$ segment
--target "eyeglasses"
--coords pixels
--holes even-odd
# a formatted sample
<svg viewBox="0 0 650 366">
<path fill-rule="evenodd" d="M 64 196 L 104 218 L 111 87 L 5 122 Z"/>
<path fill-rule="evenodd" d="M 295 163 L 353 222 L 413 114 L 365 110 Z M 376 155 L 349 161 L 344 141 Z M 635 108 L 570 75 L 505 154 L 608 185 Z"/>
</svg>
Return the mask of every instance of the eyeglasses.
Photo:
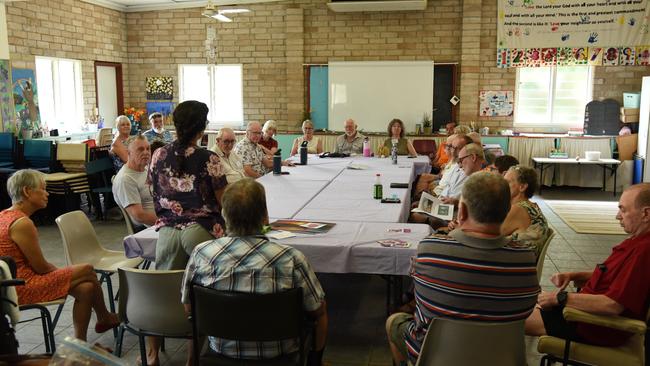
<svg viewBox="0 0 650 366">
<path fill-rule="evenodd" d="M 223 140 L 221 141 L 225 144 L 233 144 L 237 141 L 233 139 L 229 139 L 227 140 Z"/>
<path fill-rule="evenodd" d="M 470 156 L 471 156 L 475 154 L 469 154 L 467 155 L 466 155 L 462 157 L 458 157 L 458 161 L 460 165 L 464 159 Z"/>
<path fill-rule="evenodd" d="M 248 131 L 250 134 L 255 135 L 262 135 L 262 132 L 260 131 Z"/>
</svg>

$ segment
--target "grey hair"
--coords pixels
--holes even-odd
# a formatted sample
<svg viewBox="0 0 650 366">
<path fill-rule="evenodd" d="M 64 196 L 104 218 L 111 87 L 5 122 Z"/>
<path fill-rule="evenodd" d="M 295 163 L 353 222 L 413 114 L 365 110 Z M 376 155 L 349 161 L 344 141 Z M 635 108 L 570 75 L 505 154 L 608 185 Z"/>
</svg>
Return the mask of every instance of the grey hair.
<svg viewBox="0 0 650 366">
<path fill-rule="evenodd" d="M 273 129 L 277 131 L 277 125 L 275 120 L 267 120 L 264 124 L 262 130 L 264 132 L 266 132 L 269 128 Z"/>
<path fill-rule="evenodd" d="M 264 187 L 258 182 L 250 178 L 245 178 L 228 185 L 224 192 L 221 200 L 222 208 L 222 212 L 226 225 L 226 230 L 229 236 L 249 236 L 261 233 L 264 223 L 268 216 Z"/>
<path fill-rule="evenodd" d="M 313 122 L 309 119 L 307 119 L 303 121 L 302 124 L 301 128 L 304 129 L 307 124 L 311 125 L 313 128 Z"/>
<path fill-rule="evenodd" d="M 115 120 L 115 126 L 118 127 L 122 122 L 127 123 L 128 123 L 130 126 L 131 122 L 128 117 L 127 117 L 124 115 L 119 115 Z"/>
<path fill-rule="evenodd" d="M 249 131 L 252 125 L 257 124 L 259 125 L 260 124 L 259 121 L 251 121 L 247 124 L 247 128 L 246 131 Z"/>
<path fill-rule="evenodd" d="M 473 174 L 465 181 L 462 191 L 462 201 L 467 207 L 468 215 L 477 222 L 483 224 L 501 224 L 505 219 L 511 207 L 510 198 L 510 190 L 508 182 L 500 175 L 487 172 L 478 172 Z"/>
<path fill-rule="evenodd" d="M 454 130 L 455 134 L 467 134 L 471 132 L 471 128 L 469 126 L 463 125 L 458 125 L 460 126 L 456 126 Z"/>
<path fill-rule="evenodd" d="M 15 172 L 7 181 L 7 191 L 13 204 L 20 203 L 23 199 L 23 189 L 27 187 L 33 190 L 38 188 L 45 183 L 45 177 L 43 173 L 32 169 L 23 169 Z"/>
<path fill-rule="evenodd" d="M 229 132 L 234 134 L 234 130 L 232 128 L 226 127 L 222 127 L 218 132 L 216 136 L 216 139 L 221 139 L 224 133 Z"/>
<path fill-rule="evenodd" d="M 466 145 L 465 144 L 464 149 L 465 149 L 467 154 L 470 155 L 475 155 L 482 160 L 485 160 L 484 152 L 483 147 L 475 143 L 471 143 Z"/>
</svg>

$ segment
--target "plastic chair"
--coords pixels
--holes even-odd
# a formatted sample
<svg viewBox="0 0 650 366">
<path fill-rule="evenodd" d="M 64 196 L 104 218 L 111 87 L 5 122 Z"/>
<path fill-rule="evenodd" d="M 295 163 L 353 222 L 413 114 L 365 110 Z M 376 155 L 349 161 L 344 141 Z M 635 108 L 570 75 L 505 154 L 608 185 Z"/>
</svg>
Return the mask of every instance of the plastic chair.
<svg viewBox="0 0 650 366">
<path fill-rule="evenodd" d="M 96 206 L 96 214 L 101 220 L 104 217 L 100 199 L 99 198 L 99 194 L 108 195 L 112 195 L 112 186 L 111 177 L 115 174 L 113 164 L 110 158 L 101 158 L 101 159 L 90 161 L 86 163 L 86 174 L 88 175 L 89 183 L 91 187 L 91 192 L 93 195 L 93 202 Z"/>
<path fill-rule="evenodd" d="M 513 366 L 526 366 L 526 349 L 524 341 L 524 320 L 509 322 L 482 322 L 444 318 L 436 318 L 431 321 L 425 338 L 422 345 L 420 355 L 415 366 L 431 366 L 446 365 L 463 366 L 486 365 Z"/>
<path fill-rule="evenodd" d="M 538 282 L 541 282 L 543 268 L 547 251 L 550 244 L 556 233 L 549 227 L 549 233 L 541 248 L 540 249 L 537 261 L 537 268 L 536 266 L 537 272 Z"/>
<path fill-rule="evenodd" d="M 16 145 L 16 137 L 10 132 L 0 132 L 0 167 L 5 168 L 10 168 L 14 167 L 14 157 Z"/>
<path fill-rule="evenodd" d="M 112 141 L 113 137 L 112 132 L 112 128 L 101 128 L 98 132 L 96 142 L 97 140 L 97 146 L 103 146 L 110 145 Z"/>
<path fill-rule="evenodd" d="M 52 353 L 56 352 L 56 347 L 55 342 L 54 331 L 57 324 L 64 305 L 66 301 L 66 297 L 46 302 L 30 304 L 23 304 L 19 306 L 19 311 L 38 310 L 41 314 L 36 317 L 20 321 L 19 323 L 29 322 L 37 319 L 41 319 L 43 335 L 46 353 Z M 53 319 L 47 306 L 53 306 L 56 305 L 57 309 Z"/>
<path fill-rule="evenodd" d="M 592 345 L 550 336 L 540 336 L 537 348 L 539 353 L 545 354 L 540 361 L 540 365 L 550 365 L 554 362 L 561 362 L 565 365 L 582 365 L 589 364 L 603 366 L 645 366 L 645 337 L 647 330 L 647 324 L 650 319 L 650 308 L 647 314 L 645 324 L 643 321 L 617 316 L 606 316 L 592 314 L 568 307 L 564 307 L 563 312 L 564 318 L 570 322 L 579 322 L 593 324 L 617 330 L 625 331 L 633 334 L 624 345 L 616 347 L 608 347 Z"/>
<path fill-rule="evenodd" d="M 23 140 L 23 156 L 26 167 L 38 170 L 46 173 L 50 171 L 51 164 L 53 160 L 54 151 L 53 150 L 54 146 L 50 140 Z"/>
<path fill-rule="evenodd" d="M 431 156 L 433 154 L 435 158 L 435 156 L 437 149 L 435 140 L 420 139 L 416 139 L 411 142 L 413 142 L 413 146 L 418 154 L 419 155 Z"/>
<path fill-rule="evenodd" d="M 122 342 L 125 329 L 138 336 L 142 363 L 143 366 L 147 366 L 146 359 L 145 336 L 156 336 L 172 338 L 181 338 L 190 339 L 192 335 L 192 327 L 187 318 L 180 296 L 184 270 L 166 271 L 156 271 L 118 268 L 120 289 L 119 309 L 118 313 L 122 322 L 118 332 L 118 336 L 116 340 L 115 355 L 121 357 Z"/>
<path fill-rule="evenodd" d="M 115 308 L 111 277 L 116 272 L 118 268 L 136 268 L 143 260 L 139 258 L 130 259 L 125 256 L 124 252 L 118 251 L 107 250 L 100 245 L 93 227 L 86 215 L 82 211 L 78 210 L 61 215 L 55 219 L 60 231 L 64 247 L 64 251 L 68 265 L 88 263 L 92 265 L 96 273 L 100 274 L 100 283 L 106 282 L 109 299 L 110 310 L 115 313 Z"/>
<path fill-rule="evenodd" d="M 136 227 L 129 214 L 128 213 L 121 205 L 117 204 L 117 206 L 122 214 L 124 218 L 127 230 L 128 235 L 133 235 L 138 232 L 142 231 L 142 229 L 136 230 Z M 143 269 L 147 269 L 151 266 L 151 261 L 144 259 L 144 261 L 142 264 L 141 268 Z"/>
<path fill-rule="evenodd" d="M 193 284 L 191 290 L 192 321 L 195 365 L 218 365 L 222 366 L 241 365 L 260 365 L 275 366 L 304 365 L 305 357 L 306 332 L 301 288 L 296 288 L 281 292 L 270 294 L 257 294 L 221 291 Z M 201 335 L 206 335 L 224 339 L 244 341 L 275 341 L 295 338 L 300 340 L 300 347 L 298 352 L 267 360 L 240 360 L 231 358 L 212 352 L 200 355 L 200 345 L 198 341 Z"/>
<path fill-rule="evenodd" d="M 88 160 L 88 145 L 81 143 L 57 143 L 57 159 L 66 172 L 85 172 L 85 164 Z"/>
</svg>

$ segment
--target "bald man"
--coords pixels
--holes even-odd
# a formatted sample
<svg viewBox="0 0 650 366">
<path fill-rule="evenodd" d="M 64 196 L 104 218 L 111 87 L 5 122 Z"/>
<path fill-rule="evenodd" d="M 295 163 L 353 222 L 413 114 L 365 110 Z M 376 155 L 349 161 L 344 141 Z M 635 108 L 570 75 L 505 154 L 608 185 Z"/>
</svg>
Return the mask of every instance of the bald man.
<svg viewBox="0 0 650 366">
<path fill-rule="evenodd" d="M 256 121 L 252 121 L 248 123 L 245 138 L 238 142 L 234 149 L 234 153 L 238 155 L 241 160 L 245 175 L 252 178 L 257 178 L 267 173 L 272 169 L 273 163 L 271 159 L 267 157 L 260 145 L 258 144 L 262 136 L 262 127 L 260 123 Z"/>
<path fill-rule="evenodd" d="M 363 143 L 365 136 L 357 132 L 357 125 L 353 119 L 349 118 L 344 123 L 344 127 L 345 133 L 337 137 L 335 153 L 344 153 L 349 155 L 356 154 L 362 154 L 363 150 Z"/>
</svg>

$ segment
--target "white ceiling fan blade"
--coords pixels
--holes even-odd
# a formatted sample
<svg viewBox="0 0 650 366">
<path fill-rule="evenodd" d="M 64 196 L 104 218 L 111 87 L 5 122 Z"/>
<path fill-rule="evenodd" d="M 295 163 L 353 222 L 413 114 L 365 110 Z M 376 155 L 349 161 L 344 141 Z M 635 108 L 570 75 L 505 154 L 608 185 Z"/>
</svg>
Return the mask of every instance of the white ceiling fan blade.
<svg viewBox="0 0 650 366">
<path fill-rule="evenodd" d="M 219 13 L 224 14 L 228 14 L 247 13 L 251 11 L 249 9 L 241 8 L 229 8 L 231 9 L 225 8 L 227 9 L 221 9 L 220 8 Z"/>
<path fill-rule="evenodd" d="M 212 15 L 212 19 L 213 18 L 220 21 L 225 22 L 232 22 L 232 19 L 231 19 L 220 13 L 216 13 L 218 14 Z"/>
</svg>

